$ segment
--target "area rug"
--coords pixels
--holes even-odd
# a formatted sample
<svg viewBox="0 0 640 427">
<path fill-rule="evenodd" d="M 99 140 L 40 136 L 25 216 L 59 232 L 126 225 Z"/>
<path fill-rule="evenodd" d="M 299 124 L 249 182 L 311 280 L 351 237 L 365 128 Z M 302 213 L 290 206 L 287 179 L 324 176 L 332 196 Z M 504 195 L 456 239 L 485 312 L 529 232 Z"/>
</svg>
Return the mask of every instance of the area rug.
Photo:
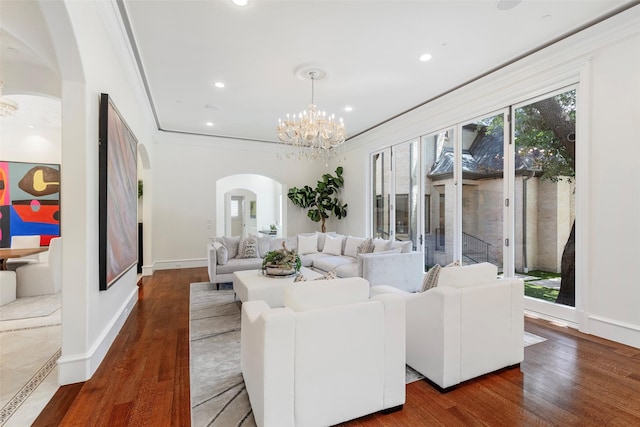
<svg viewBox="0 0 640 427">
<path fill-rule="evenodd" d="M 229 426 L 247 427 L 256 425 L 240 369 L 240 327 L 241 303 L 236 299 L 233 290 L 225 289 L 217 290 L 215 285 L 204 282 L 190 284 L 190 371 L 191 409 L 192 426 L 224 427 Z M 407 366 L 406 383 L 410 383 L 424 378 L 421 374 Z M 525 332 L 525 346 L 546 340 Z"/>
<path fill-rule="evenodd" d="M 0 307 L 0 321 L 41 317 L 49 316 L 61 307 L 61 295 L 59 292 L 55 294 L 27 297 L 22 297 Z"/>
</svg>

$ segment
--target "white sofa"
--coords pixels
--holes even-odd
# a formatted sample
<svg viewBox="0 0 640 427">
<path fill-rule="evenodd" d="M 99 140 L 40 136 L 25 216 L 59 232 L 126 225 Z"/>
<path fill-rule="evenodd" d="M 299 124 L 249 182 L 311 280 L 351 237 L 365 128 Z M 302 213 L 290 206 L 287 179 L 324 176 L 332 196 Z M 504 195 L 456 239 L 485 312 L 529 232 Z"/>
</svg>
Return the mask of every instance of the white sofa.
<svg viewBox="0 0 640 427">
<path fill-rule="evenodd" d="M 403 298 L 392 295 L 382 295 L 369 300 L 369 284 L 361 277 L 313 282 L 290 284 L 285 291 L 285 308 L 271 308 L 262 301 L 249 301 L 242 304 L 241 331 L 241 368 L 256 423 L 260 427 L 319 426 L 333 425 L 379 411 L 401 409 L 405 401 L 405 318 Z"/>
<path fill-rule="evenodd" d="M 281 248 L 284 241 L 288 249 L 296 249 L 300 255 L 302 266 L 321 272 L 334 271 L 339 278 L 362 277 L 369 281 L 371 286 L 382 285 L 389 285 L 412 292 L 418 290 L 424 269 L 422 253 L 412 251 L 411 242 L 395 242 L 378 239 L 374 240 L 374 253 L 357 253 L 357 247 L 367 239 L 353 236 L 341 236 L 334 233 L 308 233 L 286 238 L 257 237 L 257 258 L 228 257 L 225 263 L 220 262 L 220 249 L 225 246 L 225 251 L 229 252 L 227 247 L 238 243 L 241 237 L 215 237 L 207 246 L 209 282 L 218 284 L 233 281 L 233 273 L 237 271 L 259 269 L 262 264 L 262 258 L 267 251 Z M 341 249 L 329 252 L 325 244 L 327 237 L 343 237 Z M 231 248 L 231 254 L 235 254 L 234 248 Z M 315 244 L 312 242 L 315 235 Z"/>
<path fill-rule="evenodd" d="M 423 292 L 410 294 L 388 286 L 372 287 L 372 295 L 389 294 L 403 295 L 406 301 L 406 353 L 407 363 L 444 391 L 462 382 L 499 369 L 517 365 L 522 362 L 524 355 L 524 308 L 524 287 L 522 279 L 498 279 L 496 267 L 488 262 L 460 267 L 445 267 L 440 270 L 437 286 Z"/>
</svg>

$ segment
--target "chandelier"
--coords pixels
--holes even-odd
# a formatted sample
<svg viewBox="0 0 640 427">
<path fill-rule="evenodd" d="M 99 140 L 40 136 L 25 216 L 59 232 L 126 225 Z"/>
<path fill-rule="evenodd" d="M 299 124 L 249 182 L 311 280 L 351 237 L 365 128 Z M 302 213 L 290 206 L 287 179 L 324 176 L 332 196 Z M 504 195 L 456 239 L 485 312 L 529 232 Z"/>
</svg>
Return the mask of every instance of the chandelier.
<svg viewBox="0 0 640 427">
<path fill-rule="evenodd" d="M 314 100 L 315 92 L 315 81 L 324 78 L 326 74 L 323 70 L 313 68 L 303 69 L 297 74 L 302 78 L 311 80 L 311 102 L 306 110 L 300 113 L 286 116 L 285 120 L 280 119 L 277 128 L 278 137 L 282 143 L 290 146 L 290 150 L 279 156 L 288 158 L 325 159 L 337 155 L 336 148 L 344 142 L 346 136 L 344 124 L 342 118 L 336 120 L 334 115 L 327 115 L 325 111 L 320 111 L 315 104 Z"/>
<path fill-rule="evenodd" d="M 18 108 L 18 104 L 14 101 L 9 99 L 2 96 L 2 91 L 3 83 L 0 79 L 0 116 L 7 116 L 13 114 Z"/>
</svg>

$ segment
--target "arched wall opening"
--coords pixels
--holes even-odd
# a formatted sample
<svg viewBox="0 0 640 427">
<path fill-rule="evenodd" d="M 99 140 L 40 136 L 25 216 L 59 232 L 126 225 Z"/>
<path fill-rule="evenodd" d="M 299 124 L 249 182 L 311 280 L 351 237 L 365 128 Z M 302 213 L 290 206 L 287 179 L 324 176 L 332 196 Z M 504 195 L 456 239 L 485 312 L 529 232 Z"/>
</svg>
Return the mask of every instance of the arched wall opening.
<svg viewBox="0 0 640 427">
<path fill-rule="evenodd" d="M 245 232 L 253 234 L 269 229 L 271 225 L 275 224 L 280 235 L 286 235 L 286 213 L 283 207 L 283 184 L 269 177 L 255 174 L 238 174 L 224 177 L 216 180 L 216 235 L 221 236 L 231 232 L 231 221 L 229 217 L 231 197 L 235 195 L 247 197 L 245 201 L 246 212 L 248 221 Z M 255 207 L 251 206 L 251 193 L 255 195 Z"/>
</svg>

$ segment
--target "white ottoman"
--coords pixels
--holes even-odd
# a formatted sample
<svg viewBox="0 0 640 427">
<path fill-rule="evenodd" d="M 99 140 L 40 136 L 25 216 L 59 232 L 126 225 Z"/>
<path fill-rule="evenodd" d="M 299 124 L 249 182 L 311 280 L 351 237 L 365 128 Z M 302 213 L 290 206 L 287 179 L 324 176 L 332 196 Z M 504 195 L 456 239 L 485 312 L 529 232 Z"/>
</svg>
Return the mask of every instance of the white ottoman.
<svg viewBox="0 0 640 427">
<path fill-rule="evenodd" d="M 243 302 L 254 300 L 261 300 L 266 302 L 271 308 L 284 306 L 283 299 L 284 287 L 294 282 L 294 276 L 281 278 L 279 277 L 271 277 L 263 275 L 261 270 L 246 270 L 233 272 L 233 289 L 239 299 Z M 312 280 L 323 275 L 303 266 L 300 271 L 308 280 Z"/>
</svg>

